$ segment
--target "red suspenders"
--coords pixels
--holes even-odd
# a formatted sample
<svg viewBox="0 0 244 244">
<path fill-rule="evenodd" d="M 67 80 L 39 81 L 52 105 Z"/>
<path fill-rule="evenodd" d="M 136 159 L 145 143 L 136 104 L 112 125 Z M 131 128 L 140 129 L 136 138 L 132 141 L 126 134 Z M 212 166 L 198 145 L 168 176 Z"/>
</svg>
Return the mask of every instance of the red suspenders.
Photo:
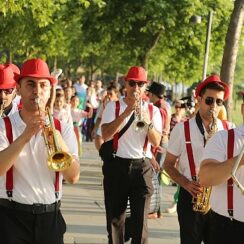
<svg viewBox="0 0 244 244">
<path fill-rule="evenodd" d="M 118 131 L 115 135 L 114 133 L 113 146 L 113 150 L 116 154 L 118 147 L 118 142 L 119 136 L 118 138 L 119 134 Z M 115 117 L 116 119 L 119 115 L 120 107 L 120 103 L 118 99 L 115 104 Z"/>
<path fill-rule="evenodd" d="M 6 176 L 6 192 L 8 197 L 11 198 L 12 198 L 13 192 L 13 166 L 7 171 Z M 6 131 L 6 135 L 10 144 L 13 142 L 12 126 L 9 117 L 5 117 L 3 118 L 5 125 Z M 57 199 L 59 195 L 60 185 L 59 187 L 60 179 L 59 181 L 60 176 L 59 172 L 55 172 L 55 195 L 56 199 Z M 59 120 L 55 119 L 54 120 L 55 128 L 61 132 L 61 125 Z"/>
<path fill-rule="evenodd" d="M 233 180 L 231 177 L 227 182 L 227 209 L 230 217 L 233 218 Z M 235 134 L 234 136 L 234 131 L 235 130 L 231 129 L 229 131 L 228 129 L 228 134 L 227 151 L 227 159 L 229 159 L 233 157 L 234 147 L 234 140 Z"/>
<path fill-rule="evenodd" d="M 192 146 L 191 141 L 190 131 L 189 124 L 189 120 L 187 120 L 184 122 L 184 126 L 185 140 L 187 153 L 190 169 L 192 180 L 195 180 L 196 182 L 197 178 L 195 168 L 195 164 L 194 162 Z M 228 128 L 228 123 L 225 121 L 221 121 L 223 125 L 223 127 L 226 131 Z"/>
</svg>

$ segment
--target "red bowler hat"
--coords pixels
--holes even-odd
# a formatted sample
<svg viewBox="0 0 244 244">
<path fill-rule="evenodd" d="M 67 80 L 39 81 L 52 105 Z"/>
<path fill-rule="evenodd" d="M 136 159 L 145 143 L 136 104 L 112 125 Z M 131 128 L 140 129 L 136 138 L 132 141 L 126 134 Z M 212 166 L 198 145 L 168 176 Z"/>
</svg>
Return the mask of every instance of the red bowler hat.
<svg viewBox="0 0 244 244">
<path fill-rule="evenodd" d="M 0 65 L 0 89 L 5 89 L 14 88 L 16 85 L 16 81 L 14 77 L 14 73 L 11 67 L 12 66 L 6 65 Z"/>
<path fill-rule="evenodd" d="M 221 81 L 220 77 L 217 75 L 212 75 L 208 77 L 204 80 L 204 81 L 198 84 L 195 92 L 195 97 L 200 96 L 201 90 L 209 84 L 212 83 L 216 83 L 221 84 L 224 88 L 225 89 L 224 100 L 227 100 L 230 94 L 230 90 L 228 85 L 225 82 Z"/>
<path fill-rule="evenodd" d="M 50 72 L 47 63 L 41 59 L 37 58 L 35 59 L 31 59 L 24 62 L 23 64 L 19 75 L 17 75 L 17 82 L 19 82 L 22 78 L 27 77 L 40 78 L 44 79 L 48 79 L 52 85 L 57 83 L 57 82 L 56 78 L 52 77 L 50 74 Z"/>
<path fill-rule="evenodd" d="M 136 66 L 132 66 L 134 67 L 129 68 L 128 72 L 125 78 L 124 77 L 125 81 L 133 80 L 136 81 L 148 82 L 147 78 L 147 74 L 144 68 L 142 67 Z"/>
</svg>

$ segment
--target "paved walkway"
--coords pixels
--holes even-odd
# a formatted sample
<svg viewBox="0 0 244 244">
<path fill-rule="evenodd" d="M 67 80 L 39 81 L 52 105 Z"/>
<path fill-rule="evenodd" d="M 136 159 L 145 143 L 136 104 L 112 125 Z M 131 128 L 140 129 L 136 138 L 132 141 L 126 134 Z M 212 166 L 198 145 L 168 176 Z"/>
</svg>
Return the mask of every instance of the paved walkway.
<svg viewBox="0 0 244 244">
<path fill-rule="evenodd" d="M 67 224 L 67 231 L 65 235 L 65 244 L 92 244 L 107 243 L 106 232 L 105 210 L 104 208 L 103 197 L 102 178 L 101 167 L 102 163 L 94 146 L 93 143 L 87 143 L 83 142 L 83 153 L 81 161 L 81 170 L 80 181 L 74 185 L 64 184 L 64 190 L 62 204 L 62 211 Z M 179 227 L 177 219 L 177 214 L 163 214 L 163 218 L 159 219 L 152 219 L 148 220 L 149 232 L 149 244 L 176 244 L 180 243 L 179 236 Z M 163 187 L 163 205 L 165 208 L 170 205 L 176 188 L 171 186 Z"/>
</svg>

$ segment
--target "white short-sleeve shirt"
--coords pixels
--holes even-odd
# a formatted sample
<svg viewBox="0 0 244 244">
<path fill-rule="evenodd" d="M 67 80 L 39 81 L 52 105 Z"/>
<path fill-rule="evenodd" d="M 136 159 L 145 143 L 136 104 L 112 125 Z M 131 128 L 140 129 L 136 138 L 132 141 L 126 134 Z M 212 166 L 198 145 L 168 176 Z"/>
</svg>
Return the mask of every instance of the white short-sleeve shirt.
<svg viewBox="0 0 244 244">
<path fill-rule="evenodd" d="M 133 123 L 121 137 L 118 142 L 118 149 L 116 155 L 123 158 L 141 158 L 144 156 L 143 151 L 143 147 L 145 140 L 147 132 L 136 132 L 134 128 L 133 127 Z M 101 124 L 109 123 L 115 120 L 115 102 L 113 101 L 107 104 L 104 110 L 102 117 Z M 152 122 L 154 127 L 158 132 L 162 133 L 162 120 L 160 112 L 157 107 L 153 106 L 153 115 Z M 120 100 L 120 114 L 124 112 L 127 106 L 122 97 Z M 146 157 L 152 158 L 151 148 L 151 144 L 148 142 L 146 153 Z M 123 128 L 129 120 L 132 114 L 125 119 L 121 128 Z M 148 111 L 148 102 L 143 103 L 143 108 Z"/>
<path fill-rule="evenodd" d="M 189 180 L 192 180 L 186 147 L 184 129 L 184 122 L 178 122 L 171 132 L 168 146 L 167 151 L 172 154 L 178 157 L 179 159 L 179 172 Z M 195 166 L 196 174 L 198 174 L 200 168 L 200 164 L 204 147 L 204 141 L 203 136 L 200 131 L 197 125 L 196 121 L 195 116 L 189 120 L 190 133 L 192 150 L 193 151 L 193 155 Z M 217 119 L 217 124 L 218 130 L 222 130 L 224 129 L 221 120 Z M 206 130 L 205 133 L 206 135 Z"/>
<path fill-rule="evenodd" d="M 55 189 L 54 185 L 55 181 L 55 172 L 49 169 L 47 163 L 47 151 L 41 131 L 37 135 L 33 136 L 30 141 L 26 143 L 18 158 L 14 163 L 13 174 L 14 187 L 13 188 L 13 200 L 20 203 L 29 204 L 37 203 L 50 204 L 56 201 L 55 194 Z M 61 123 L 61 128 L 62 136 L 68 147 L 71 154 L 78 157 L 78 148 L 76 138 L 72 126 L 67 123 Z M 26 126 L 19 114 L 19 111 L 9 116 L 12 126 L 13 140 L 19 137 L 23 132 Z M 0 151 L 9 146 L 9 143 L 6 134 L 4 121 L 0 118 Z M 0 198 L 7 198 L 5 185 L 6 181 L 6 175 L 0 176 Z M 59 184 L 60 186 L 59 200 L 62 197 L 62 173 L 61 175 Z"/>
<path fill-rule="evenodd" d="M 227 131 L 220 131 L 211 138 L 207 144 L 202 157 L 202 160 L 209 159 L 213 159 L 218 161 L 221 163 L 227 160 L 227 149 L 228 135 Z M 227 209 L 227 182 L 212 187 L 212 190 L 210 200 L 210 204 L 212 209 L 219 214 L 224 216 L 229 217 Z M 244 196 L 238 188 L 234 182 L 233 187 L 233 211 L 234 211 L 233 215 L 234 219 L 239 221 L 244 222 Z M 244 125 L 234 129 L 235 135 L 233 156 L 237 156 L 240 152 L 244 144 Z M 242 165 L 237 171 L 237 177 L 244 186 L 244 168 Z"/>
</svg>

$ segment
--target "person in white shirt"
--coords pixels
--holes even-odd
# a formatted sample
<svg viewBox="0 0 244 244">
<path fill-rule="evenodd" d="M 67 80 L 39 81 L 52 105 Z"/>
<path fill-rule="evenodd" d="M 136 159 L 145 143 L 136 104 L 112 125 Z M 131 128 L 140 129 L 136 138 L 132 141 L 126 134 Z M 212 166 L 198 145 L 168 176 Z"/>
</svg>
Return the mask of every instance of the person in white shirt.
<svg viewBox="0 0 244 244">
<path fill-rule="evenodd" d="M 24 62 L 20 73 L 17 77 L 17 93 L 21 95 L 22 103 L 22 109 L 5 118 L 0 119 L 0 214 L 1 218 L 0 225 L 0 230 L 1 242 L 10 244 L 19 243 L 25 244 L 27 243 L 38 244 L 42 243 L 49 244 L 64 244 L 63 237 L 66 230 L 66 225 L 64 220 L 60 211 L 60 202 L 62 195 L 62 178 L 71 183 L 77 182 L 79 178 L 80 169 L 78 158 L 77 145 L 74 132 L 72 126 L 66 123 L 61 123 L 55 120 L 60 133 L 55 130 L 55 128 L 50 128 L 52 133 L 56 134 L 59 150 L 65 154 L 69 154 L 69 160 L 70 164 L 60 172 L 50 169 L 48 165 L 49 151 L 43 137 L 47 120 L 46 111 L 46 104 L 50 96 L 51 86 L 57 82 L 55 78 L 50 76 L 49 68 L 43 60 L 39 59 L 31 59 Z M 46 138 L 50 146 L 52 147 L 53 142 L 48 134 Z"/>
<path fill-rule="evenodd" d="M 181 244 L 199 244 L 203 242 L 206 244 L 212 243 L 211 240 L 212 233 L 211 224 L 211 210 L 205 214 L 201 212 L 193 210 L 193 199 L 195 201 L 197 194 L 201 194 L 202 189 L 198 181 L 198 175 L 202 154 L 207 141 L 213 132 L 212 128 L 218 130 L 222 130 L 228 125 L 216 118 L 219 110 L 223 103 L 229 96 L 229 87 L 225 83 L 221 81 L 219 75 L 211 75 L 202 82 L 198 84 L 196 91 L 196 96 L 198 100 L 199 108 L 195 116 L 188 120 L 178 123 L 173 129 L 170 135 L 169 143 L 166 156 L 164 163 L 164 168 L 173 181 L 180 185 L 179 196 L 177 206 L 178 219 L 180 227 L 180 234 Z"/>
<path fill-rule="evenodd" d="M 244 185 L 244 158 L 243 154 L 244 150 L 244 92 L 242 92 L 243 100 L 241 107 L 241 112 L 243 119 L 243 124 L 233 130 L 225 131 L 221 131 L 217 133 L 209 140 L 203 153 L 201 166 L 200 168 L 199 177 L 201 185 L 208 187 L 212 187 L 210 198 L 210 204 L 213 211 L 213 229 L 213 240 L 215 244 L 224 244 L 231 243 L 238 244 L 244 243 L 244 237 L 243 233 L 244 227 L 244 197 L 238 186 L 232 178 L 232 174 L 235 164 L 239 162 L 239 166 L 236 172 L 236 176 L 242 185 Z"/>
<path fill-rule="evenodd" d="M 128 199 L 130 200 L 131 220 L 132 221 L 131 228 L 132 243 L 148 243 L 147 214 L 151 196 L 153 192 L 152 180 L 153 170 L 150 161 L 152 157 L 151 149 L 151 145 L 158 146 L 160 142 L 162 130 L 162 121 L 159 109 L 151 104 L 150 106 L 147 102 L 140 102 L 146 88 L 148 82 L 146 72 L 142 67 L 135 66 L 130 68 L 125 79 L 125 84 L 127 91 L 127 96 L 117 101 L 112 101 L 107 104 L 102 115 L 101 127 L 102 131 L 102 136 L 105 142 L 101 145 L 100 154 L 104 145 L 111 139 L 118 143 L 116 150 L 114 147 L 114 156 L 111 155 L 109 159 L 104 159 L 103 169 L 104 179 L 104 189 L 107 224 L 109 243 L 124 243 L 125 222 L 127 203 Z M 140 106 L 144 112 L 143 114 L 144 124 L 144 130 L 140 132 L 138 130 L 136 120 Z M 120 138 L 117 141 L 115 135 L 125 127 L 136 109 L 136 118 Z M 150 119 L 149 113 L 152 115 Z"/>
</svg>

